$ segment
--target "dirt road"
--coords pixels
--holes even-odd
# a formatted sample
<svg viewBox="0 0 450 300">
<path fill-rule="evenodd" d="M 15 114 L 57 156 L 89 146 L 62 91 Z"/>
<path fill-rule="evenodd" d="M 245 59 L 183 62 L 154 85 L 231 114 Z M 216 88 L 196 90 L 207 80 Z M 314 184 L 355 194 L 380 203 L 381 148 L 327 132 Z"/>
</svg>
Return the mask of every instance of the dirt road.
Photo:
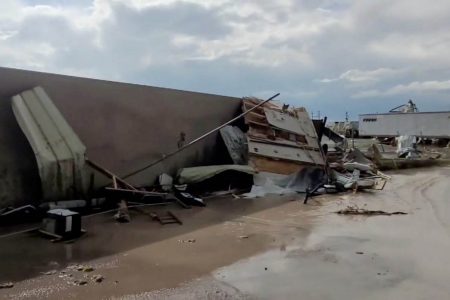
<svg viewBox="0 0 450 300">
<path fill-rule="evenodd" d="M 252 200 L 223 198 L 212 201 L 207 207 L 177 212 L 184 222 L 184 226 L 160 227 L 143 215 L 134 215 L 131 224 L 116 224 L 107 216 L 98 217 L 86 223 L 89 235 L 75 244 L 59 245 L 44 243 L 36 237 L 29 235 L 0 239 L 0 281 L 12 280 L 15 284 L 14 288 L 0 290 L 0 298 L 11 299 L 61 298 L 108 299 L 450 299 L 450 204 L 450 168 L 434 168 L 397 172 L 383 191 L 318 197 L 305 206 L 291 197 Z M 407 215 L 380 216 L 349 216 L 334 214 L 349 205 L 355 205 L 364 209 L 407 212 Z M 77 271 L 67 267 L 76 262 L 94 268 L 93 272 Z M 101 274 L 105 279 L 99 284 L 92 281 L 92 274 Z M 84 279 L 87 283 L 81 286 L 73 285 L 74 281 Z"/>
</svg>

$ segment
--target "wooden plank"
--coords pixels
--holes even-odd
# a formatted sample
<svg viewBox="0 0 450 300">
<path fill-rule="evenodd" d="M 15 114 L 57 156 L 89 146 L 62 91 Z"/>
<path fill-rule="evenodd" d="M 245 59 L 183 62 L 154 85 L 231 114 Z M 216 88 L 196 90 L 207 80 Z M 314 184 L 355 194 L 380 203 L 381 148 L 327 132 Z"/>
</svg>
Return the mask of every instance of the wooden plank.
<svg viewBox="0 0 450 300">
<path fill-rule="evenodd" d="M 166 213 L 175 220 L 177 220 L 175 221 L 181 225 L 183 225 L 183 223 L 173 212 L 169 211 Z"/>
<path fill-rule="evenodd" d="M 115 178 L 115 180 L 123 185 L 128 188 L 132 190 L 137 190 L 136 188 L 127 182 L 116 175 L 110 171 L 104 168 L 99 165 L 88 159 L 86 159 L 86 163 L 96 170 L 108 177 L 112 179 Z"/>
<path fill-rule="evenodd" d="M 306 165 L 284 160 L 276 160 L 269 158 L 253 155 L 249 156 L 249 164 L 260 172 L 268 172 L 287 175 L 295 173 L 303 169 Z"/>
<path fill-rule="evenodd" d="M 272 140 L 273 139 L 268 139 L 260 136 L 256 136 L 249 134 L 248 135 L 248 136 L 251 141 L 269 144 L 276 145 L 291 147 L 300 149 L 305 150 L 320 151 L 320 149 L 318 148 L 308 146 L 308 145 L 295 142 L 288 140 L 276 138 Z"/>
<path fill-rule="evenodd" d="M 247 124 L 251 123 L 249 124 L 254 124 L 260 126 L 270 128 L 270 125 L 268 123 L 264 123 L 252 120 L 246 119 L 245 118 L 245 123 Z"/>
<path fill-rule="evenodd" d="M 251 112 L 246 115 L 249 116 L 254 116 L 256 118 L 261 119 L 265 121 L 266 121 L 266 116 L 263 114 L 258 113 L 254 111 Z"/>
<path fill-rule="evenodd" d="M 247 130 L 247 135 L 252 138 L 257 139 L 262 139 L 269 140 L 273 142 L 278 143 L 289 145 L 296 147 L 306 147 L 312 149 L 318 149 L 318 145 L 316 141 L 312 141 L 311 146 L 309 146 L 307 137 L 285 131 L 279 129 L 259 126 L 250 126 L 248 132 Z"/>
<path fill-rule="evenodd" d="M 167 193 L 151 192 L 147 191 L 135 190 L 126 189 L 116 188 L 106 187 L 105 190 L 115 192 L 120 192 L 134 194 L 138 194 L 152 196 L 164 196 L 168 195 Z"/>
<path fill-rule="evenodd" d="M 245 106 L 251 108 L 259 104 L 262 100 L 254 98 L 244 98 L 243 102 Z M 267 103 L 262 106 L 265 107 L 276 110 L 281 111 L 281 109 L 278 105 L 271 103 Z"/>
<path fill-rule="evenodd" d="M 270 144 L 266 143 L 256 142 L 248 138 L 248 149 L 249 153 L 261 156 L 270 157 L 274 159 L 281 159 L 294 161 L 304 163 L 323 165 L 325 164 L 322 154 L 318 151 L 310 150 L 279 145 Z"/>
</svg>

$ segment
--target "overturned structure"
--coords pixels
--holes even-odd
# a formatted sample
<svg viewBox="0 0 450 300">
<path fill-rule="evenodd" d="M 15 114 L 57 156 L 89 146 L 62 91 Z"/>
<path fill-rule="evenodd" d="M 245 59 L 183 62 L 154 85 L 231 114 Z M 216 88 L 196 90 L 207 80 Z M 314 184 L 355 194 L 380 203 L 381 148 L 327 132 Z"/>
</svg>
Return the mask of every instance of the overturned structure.
<svg viewBox="0 0 450 300">
<path fill-rule="evenodd" d="M 89 158 L 120 175 L 127 174 L 142 165 L 158 158 L 182 145 L 184 139 L 189 140 L 199 136 L 209 129 L 219 126 L 239 113 L 242 99 L 237 98 L 169 89 L 83 78 L 4 68 L 0 68 L 0 75 L 2 82 L 0 89 L 0 136 L 0 207 L 13 206 L 29 203 L 37 203 L 42 197 L 42 191 L 38 165 L 32 148 L 16 119 L 12 109 L 12 97 L 38 86 L 42 87 L 86 147 Z M 138 185 L 147 185 L 152 183 L 158 175 L 164 172 L 174 173 L 181 167 L 218 163 L 228 163 L 232 161 L 220 161 L 224 157 L 217 147 L 218 133 L 209 136 L 179 155 L 167 159 L 154 167 L 127 179 L 130 183 Z M 94 177 L 94 186 L 98 187 L 108 183 L 107 178 L 92 170 L 88 177 Z"/>
<path fill-rule="evenodd" d="M 249 128 L 247 134 L 249 163 L 255 167 L 258 171 L 262 171 L 288 175 L 299 171 L 305 166 L 311 165 L 320 166 L 325 166 L 325 161 L 319 143 L 316 131 L 313 123 L 305 109 L 301 108 L 291 109 L 287 107 L 280 107 L 272 103 L 268 103 L 263 107 L 251 112 L 245 116 L 245 121 Z M 259 100 L 252 98 L 248 98 L 243 100 L 243 110 L 245 111 L 253 107 L 259 103 Z"/>
</svg>

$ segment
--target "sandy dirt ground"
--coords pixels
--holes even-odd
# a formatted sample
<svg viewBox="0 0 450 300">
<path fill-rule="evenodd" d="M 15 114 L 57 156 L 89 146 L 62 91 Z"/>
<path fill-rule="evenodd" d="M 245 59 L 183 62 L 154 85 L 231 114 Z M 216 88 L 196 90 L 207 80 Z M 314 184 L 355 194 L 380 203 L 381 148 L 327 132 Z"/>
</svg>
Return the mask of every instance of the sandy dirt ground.
<svg viewBox="0 0 450 300">
<path fill-rule="evenodd" d="M 211 200 L 206 208 L 194 208 L 190 210 L 174 210 L 185 224 L 160 226 L 143 213 L 134 212 L 130 224 L 115 224 L 110 214 L 84 219 L 84 227 L 89 231 L 85 237 L 73 244 L 53 244 L 32 233 L 0 238 L 0 282 L 13 281 L 14 287 L 0 290 L 0 298 L 5 299 L 450 299 L 450 183 L 450 168 L 432 168 L 394 172 L 391 180 L 383 191 L 321 196 L 304 205 L 298 201 L 302 196 L 289 196 L 260 199 L 244 199 L 222 198 Z M 408 215 L 376 216 L 347 216 L 334 213 L 351 205 L 371 210 L 402 211 Z M 92 272 L 78 271 L 77 264 L 92 268 Z M 105 278 L 99 283 L 94 282 L 94 274 Z M 157 208 L 161 213 L 167 208 Z"/>
</svg>

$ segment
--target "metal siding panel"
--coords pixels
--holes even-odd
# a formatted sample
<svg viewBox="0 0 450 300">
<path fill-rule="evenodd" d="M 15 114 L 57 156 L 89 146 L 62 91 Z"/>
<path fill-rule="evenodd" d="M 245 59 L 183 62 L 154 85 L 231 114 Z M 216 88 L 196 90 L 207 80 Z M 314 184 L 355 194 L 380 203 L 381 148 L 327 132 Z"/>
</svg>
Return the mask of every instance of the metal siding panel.
<svg viewBox="0 0 450 300">
<path fill-rule="evenodd" d="M 324 163 L 321 153 L 319 151 L 307 150 L 291 147 L 281 146 L 262 143 L 252 141 L 248 140 L 249 149 L 249 153 L 278 159 L 282 159 L 300 162 L 323 165 Z"/>
</svg>

